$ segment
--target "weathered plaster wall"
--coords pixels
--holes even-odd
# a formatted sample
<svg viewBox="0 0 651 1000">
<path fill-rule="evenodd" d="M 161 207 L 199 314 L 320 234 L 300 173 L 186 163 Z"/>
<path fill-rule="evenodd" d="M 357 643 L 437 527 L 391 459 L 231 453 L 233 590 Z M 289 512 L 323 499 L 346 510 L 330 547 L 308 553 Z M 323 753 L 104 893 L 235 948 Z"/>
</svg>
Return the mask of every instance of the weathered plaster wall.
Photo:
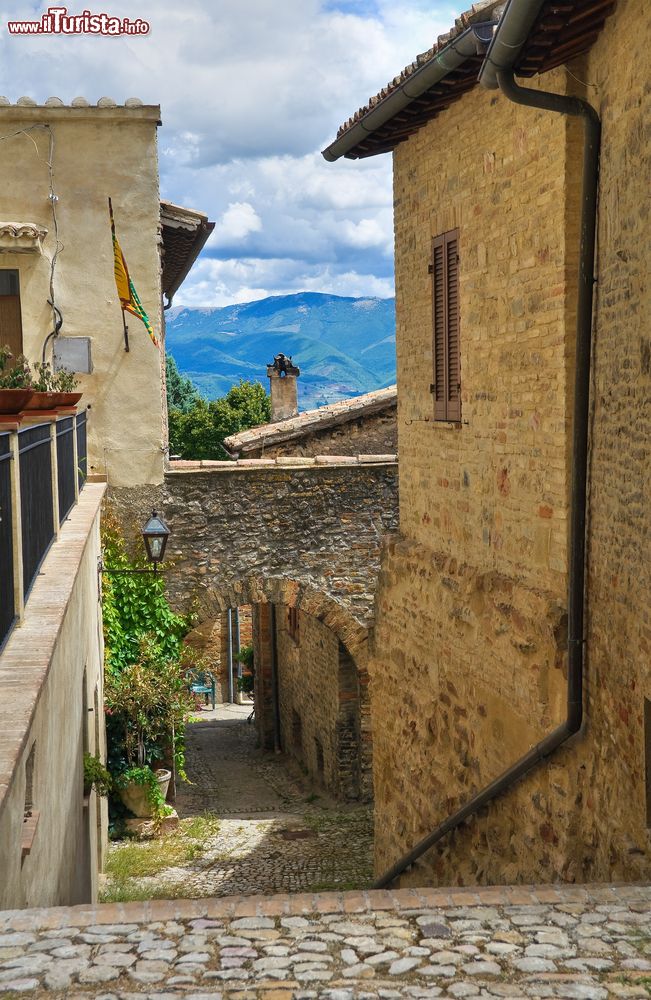
<svg viewBox="0 0 651 1000">
<path fill-rule="evenodd" d="M 573 182 L 566 184 L 566 171 L 580 175 L 579 130 L 562 118 L 509 104 L 502 96 L 475 89 L 395 151 L 395 200 L 401 534 L 385 548 L 377 599 L 377 624 L 370 670 L 374 741 L 377 869 L 386 868 L 564 718 L 565 634 L 569 440 L 565 433 L 571 401 L 577 215 Z M 412 882 L 497 882 L 575 877 L 567 846 L 577 802 L 566 771 L 551 766 L 429 854 L 410 876 Z M 462 424 L 452 425 L 433 421 L 431 279 L 428 273 L 433 235 L 459 228 Z M 565 73 L 559 70 L 543 82 L 550 89 L 565 90 Z"/>
<path fill-rule="evenodd" d="M 102 864 L 106 824 L 105 810 L 93 790 L 86 806 L 83 797 L 83 750 L 105 755 L 102 683 L 103 652 L 100 607 L 98 599 L 99 509 L 104 487 L 88 483 L 45 561 L 27 602 L 24 623 L 13 631 L 0 657 L 0 909 L 75 904 L 97 899 L 97 873 Z M 40 814 L 30 854 L 20 863 L 26 793 L 26 762 L 34 749 L 33 809 Z"/>
<path fill-rule="evenodd" d="M 106 475 L 110 484 L 118 487 L 163 481 L 163 407 L 160 351 L 155 348 L 140 321 L 129 315 L 130 353 L 125 353 L 121 313 L 114 280 L 112 244 L 107 199 L 112 196 L 117 232 L 136 290 L 158 336 L 161 329 L 160 267 L 158 237 L 160 211 L 156 129 L 160 114 L 159 107 L 80 108 L 0 106 L 0 170 L 4 180 L 0 194 L 0 220 L 37 222 L 49 228 L 43 254 L 0 254 L 0 268 L 19 269 L 24 348 L 31 361 L 41 360 L 42 344 L 53 326 L 49 299 L 50 262 L 55 246 L 47 163 L 50 134 L 53 140 L 53 170 L 60 244 L 54 280 L 56 300 L 64 319 L 61 335 L 92 338 L 94 373 L 80 378 L 84 404 L 92 406 L 89 424 L 89 473 Z M 9 133 L 46 124 L 50 131 L 40 128 L 4 141 Z"/>
</svg>

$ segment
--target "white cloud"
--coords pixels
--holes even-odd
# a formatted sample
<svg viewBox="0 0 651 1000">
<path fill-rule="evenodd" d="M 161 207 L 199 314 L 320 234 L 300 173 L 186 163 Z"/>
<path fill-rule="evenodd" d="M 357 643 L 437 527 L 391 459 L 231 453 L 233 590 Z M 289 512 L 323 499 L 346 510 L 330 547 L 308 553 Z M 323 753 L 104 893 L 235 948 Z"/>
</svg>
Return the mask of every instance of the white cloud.
<svg viewBox="0 0 651 1000">
<path fill-rule="evenodd" d="M 244 296 L 304 288 L 353 294 L 391 294 L 391 168 L 389 156 L 326 164 L 318 151 L 336 135 L 337 127 L 450 26 L 457 11 L 442 0 L 223 0 L 182 0 L 109 0 L 106 10 L 115 16 L 144 18 L 151 23 L 151 35 L 116 39 L 84 36 L 10 36 L 0 25 L 0 91 L 13 100 L 26 93 L 41 101 L 54 93 L 68 102 L 79 93 L 94 101 L 106 94 L 121 102 L 131 95 L 161 105 L 163 124 L 159 138 L 162 196 L 202 210 L 219 222 L 204 258 L 178 295 L 189 302 L 244 301 Z M 35 17 L 48 6 L 26 0 L 11 0 L 3 6 L 2 20 Z M 239 268 L 231 265 L 242 252 L 248 255 Z"/>
<path fill-rule="evenodd" d="M 229 245 L 233 241 L 244 241 L 249 234 L 262 231 L 262 222 L 253 205 L 247 202 L 235 202 L 229 204 L 215 228 L 209 242 L 211 246 Z"/>
</svg>

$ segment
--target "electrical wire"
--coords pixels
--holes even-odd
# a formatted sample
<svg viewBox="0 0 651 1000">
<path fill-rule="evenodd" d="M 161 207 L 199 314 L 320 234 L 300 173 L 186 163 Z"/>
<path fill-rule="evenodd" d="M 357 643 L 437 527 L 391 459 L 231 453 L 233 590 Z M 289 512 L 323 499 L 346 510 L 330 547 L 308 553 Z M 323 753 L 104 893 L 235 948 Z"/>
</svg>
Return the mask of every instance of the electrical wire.
<svg viewBox="0 0 651 1000">
<path fill-rule="evenodd" d="M 39 123 L 1 136 L 0 141 L 23 135 L 27 137 L 32 143 L 39 161 L 45 163 L 48 169 L 48 185 L 49 189 L 48 198 L 50 202 L 55 242 L 53 255 L 51 257 L 40 244 L 40 250 L 50 265 L 49 294 L 48 304 L 52 307 L 53 330 L 47 337 L 43 345 L 42 360 L 45 361 L 46 348 L 50 339 L 57 336 L 63 321 L 61 312 L 56 305 L 55 290 L 55 275 L 58 256 L 65 248 L 59 237 L 58 219 L 56 210 L 57 198 L 54 186 L 54 168 L 53 164 L 55 145 L 54 134 L 50 125 L 43 123 Z M 47 160 L 42 156 L 37 143 L 31 133 L 37 130 L 45 130 L 48 135 L 48 149 Z"/>
</svg>

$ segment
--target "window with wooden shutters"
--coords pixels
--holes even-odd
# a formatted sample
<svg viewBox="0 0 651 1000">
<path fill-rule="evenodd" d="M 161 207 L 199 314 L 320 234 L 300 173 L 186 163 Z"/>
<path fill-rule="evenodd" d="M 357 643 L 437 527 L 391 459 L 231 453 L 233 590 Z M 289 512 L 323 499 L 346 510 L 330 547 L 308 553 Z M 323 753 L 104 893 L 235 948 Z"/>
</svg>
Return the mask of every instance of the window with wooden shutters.
<svg viewBox="0 0 651 1000">
<path fill-rule="evenodd" d="M 431 388 L 434 398 L 436 420 L 458 422 L 461 418 L 460 377 L 459 283 L 458 229 L 436 236 L 433 241 L 431 270 L 433 287 L 433 344 L 434 378 Z"/>
<path fill-rule="evenodd" d="M 19 286 L 19 272 L 14 269 L 0 269 L 0 346 L 7 345 L 11 348 L 14 359 L 23 353 L 23 343 L 21 317 L 21 310 Z"/>
</svg>

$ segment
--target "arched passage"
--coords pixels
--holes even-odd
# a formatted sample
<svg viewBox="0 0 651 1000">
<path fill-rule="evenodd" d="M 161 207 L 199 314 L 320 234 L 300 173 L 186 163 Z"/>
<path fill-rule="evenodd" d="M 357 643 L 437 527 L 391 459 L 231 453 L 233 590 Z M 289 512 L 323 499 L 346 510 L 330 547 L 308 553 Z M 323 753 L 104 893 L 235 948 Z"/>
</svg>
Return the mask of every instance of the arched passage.
<svg viewBox="0 0 651 1000">
<path fill-rule="evenodd" d="M 372 800 L 372 747 L 367 665 L 368 649 L 368 628 L 334 599 L 301 582 L 279 577 L 262 579 L 254 576 L 232 581 L 220 590 L 205 588 L 198 611 L 200 621 L 213 621 L 231 608 L 249 606 L 253 609 L 253 641 L 255 653 L 255 686 L 256 724 L 261 745 L 270 750 L 281 750 L 296 758 L 303 768 L 337 798 L 347 801 Z"/>
</svg>

